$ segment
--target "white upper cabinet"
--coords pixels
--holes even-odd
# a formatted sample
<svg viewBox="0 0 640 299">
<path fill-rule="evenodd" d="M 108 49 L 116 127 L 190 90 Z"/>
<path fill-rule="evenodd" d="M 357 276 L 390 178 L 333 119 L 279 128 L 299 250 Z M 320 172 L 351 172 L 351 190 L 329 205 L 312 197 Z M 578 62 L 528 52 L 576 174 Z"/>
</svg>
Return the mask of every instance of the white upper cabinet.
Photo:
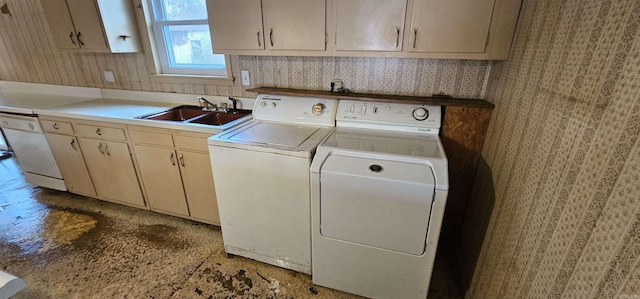
<svg viewBox="0 0 640 299">
<path fill-rule="evenodd" d="M 214 51 L 223 50 L 259 50 L 264 49 L 264 34 L 262 20 L 262 5 L 260 0 L 207 0 L 207 6 L 210 30 L 212 37 Z"/>
<path fill-rule="evenodd" d="M 324 51 L 326 47 L 326 0 L 207 0 L 208 14 L 214 52 L 219 53 L 267 55 L 295 55 L 296 51 Z"/>
<path fill-rule="evenodd" d="M 410 45 L 409 52 L 481 53 L 485 52 L 485 48 L 488 43 L 489 31 L 495 0 L 414 0 L 411 20 Z"/>
<path fill-rule="evenodd" d="M 336 24 L 336 37 L 335 45 L 336 51 L 401 51 L 403 41 L 405 17 L 407 5 L 407 0 L 345 0 L 341 1 L 337 1 L 335 8 Z"/>
<path fill-rule="evenodd" d="M 208 0 L 209 19 L 215 52 L 236 55 L 330 56 L 431 58 L 448 59 L 507 59 L 518 18 L 521 0 Z"/>
<path fill-rule="evenodd" d="M 127 0 L 41 0 L 40 2 L 44 10 L 54 42 L 57 48 L 64 49 L 72 49 L 89 52 L 110 52 L 117 53 L 138 52 L 140 48 L 139 40 L 131 2 Z"/>
<path fill-rule="evenodd" d="M 326 30 L 325 21 L 326 17 L 325 10 L 326 5 L 324 0 L 263 0 L 263 17 L 267 48 L 275 50 L 325 50 Z"/>
</svg>

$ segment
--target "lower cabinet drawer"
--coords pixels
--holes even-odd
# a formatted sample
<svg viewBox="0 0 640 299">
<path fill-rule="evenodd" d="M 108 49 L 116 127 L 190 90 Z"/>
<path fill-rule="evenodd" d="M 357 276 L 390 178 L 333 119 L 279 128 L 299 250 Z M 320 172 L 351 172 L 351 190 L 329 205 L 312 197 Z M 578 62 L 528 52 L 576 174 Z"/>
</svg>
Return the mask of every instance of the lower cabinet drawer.
<svg viewBox="0 0 640 299">
<path fill-rule="evenodd" d="M 73 126 L 70 122 L 58 121 L 45 120 L 41 120 L 41 123 L 43 127 L 44 131 L 48 132 L 64 134 L 74 134 Z"/>
<path fill-rule="evenodd" d="M 88 137 L 106 139 L 118 141 L 126 141 L 126 137 L 124 129 L 118 128 L 107 127 L 82 124 L 77 124 L 78 135 Z"/>
</svg>

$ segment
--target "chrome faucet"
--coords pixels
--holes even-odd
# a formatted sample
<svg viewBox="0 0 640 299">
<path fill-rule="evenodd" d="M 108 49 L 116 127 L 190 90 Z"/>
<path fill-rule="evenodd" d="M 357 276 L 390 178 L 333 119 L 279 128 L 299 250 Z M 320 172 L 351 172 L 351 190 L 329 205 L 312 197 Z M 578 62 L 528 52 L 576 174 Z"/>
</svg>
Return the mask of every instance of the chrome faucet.
<svg viewBox="0 0 640 299">
<path fill-rule="evenodd" d="M 203 97 L 200 97 L 200 96 L 196 98 L 200 104 L 200 106 L 202 106 L 204 110 L 215 110 L 217 109 L 217 105 L 209 101 Z"/>
<path fill-rule="evenodd" d="M 238 100 L 232 97 L 228 97 L 228 101 L 229 99 L 232 103 L 233 108 L 233 112 L 234 114 L 238 113 L 237 110 L 237 102 Z"/>
</svg>

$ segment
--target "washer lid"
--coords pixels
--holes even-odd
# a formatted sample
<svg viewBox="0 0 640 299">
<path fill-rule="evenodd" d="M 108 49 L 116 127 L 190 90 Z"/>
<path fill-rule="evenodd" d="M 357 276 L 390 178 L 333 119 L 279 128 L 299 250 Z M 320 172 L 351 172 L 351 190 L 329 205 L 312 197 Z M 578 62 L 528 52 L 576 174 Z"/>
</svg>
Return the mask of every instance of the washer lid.
<svg viewBox="0 0 640 299">
<path fill-rule="evenodd" d="M 249 127 L 244 130 L 240 130 L 234 134 L 230 135 L 228 138 L 229 141 L 250 143 L 259 143 L 267 145 L 271 145 L 294 148 L 298 147 L 302 144 L 320 128 L 315 127 L 286 124 L 259 122 L 254 125 Z"/>
<path fill-rule="evenodd" d="M 218 146 L 280 154 L 305 158 L 311 158 L 317 147 L 325 137 L 331 133 L 335 127 L 301 125 L 263 121 L 253 119 L 228 130 L 213 136 L 208 139 L 209 146 Z"/>
</svg>

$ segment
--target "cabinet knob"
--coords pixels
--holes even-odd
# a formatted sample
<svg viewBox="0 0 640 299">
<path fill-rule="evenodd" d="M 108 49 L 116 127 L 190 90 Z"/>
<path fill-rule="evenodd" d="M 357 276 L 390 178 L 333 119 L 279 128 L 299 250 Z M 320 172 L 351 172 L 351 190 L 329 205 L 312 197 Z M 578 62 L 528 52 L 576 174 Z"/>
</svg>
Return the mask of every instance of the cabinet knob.
<svg viewBox="0 0 640 299">
<path fill-rule="evenodd" d="M 274 46 L 273 37 L 273 29 L 270 29 L 269 37 L 270 39 L 270 43 L 272 47 Z"/>
<path fill-rule="evenodd" d="M 97 136 L 98 135 L 102 135 L 101 130 L 99 127 L 96 131 Z"/>
<path fill-rule="evenodd" d="M 81 37 L 81 32 L 78 32 L 76 35 L 78 43 L 81 45 L 79 46 L 83 46 L 85 45 L 82 40 Z"/>
<path fill-rule="evenodd" d="M 75 40 L 72 38 L 74 37 L 74 33 L 72 32 L 70 32 L 69 38 L 71 42 L 74 46 L 77 46 L 77 44 Z"/>
<path fill-rule="evenodd" d="M 260 29 L 257 29 L 257 37 L 258 47 L 263 47 L 261 46 L 260 33 Z"/>
<path fill-rule="evenodd" d="M 52 125 L 53 129 L 58 130 L 59 128 L 58 124 L 56 123 L 55 123 Z"/>
<path fill-rule="evenodd" d="M 119 39 L 120 38 L 124 41 L 126 41 L 127 38 L 131 38 L 131 36 L 125 35 L 119 35 Z"/>
</svg>

